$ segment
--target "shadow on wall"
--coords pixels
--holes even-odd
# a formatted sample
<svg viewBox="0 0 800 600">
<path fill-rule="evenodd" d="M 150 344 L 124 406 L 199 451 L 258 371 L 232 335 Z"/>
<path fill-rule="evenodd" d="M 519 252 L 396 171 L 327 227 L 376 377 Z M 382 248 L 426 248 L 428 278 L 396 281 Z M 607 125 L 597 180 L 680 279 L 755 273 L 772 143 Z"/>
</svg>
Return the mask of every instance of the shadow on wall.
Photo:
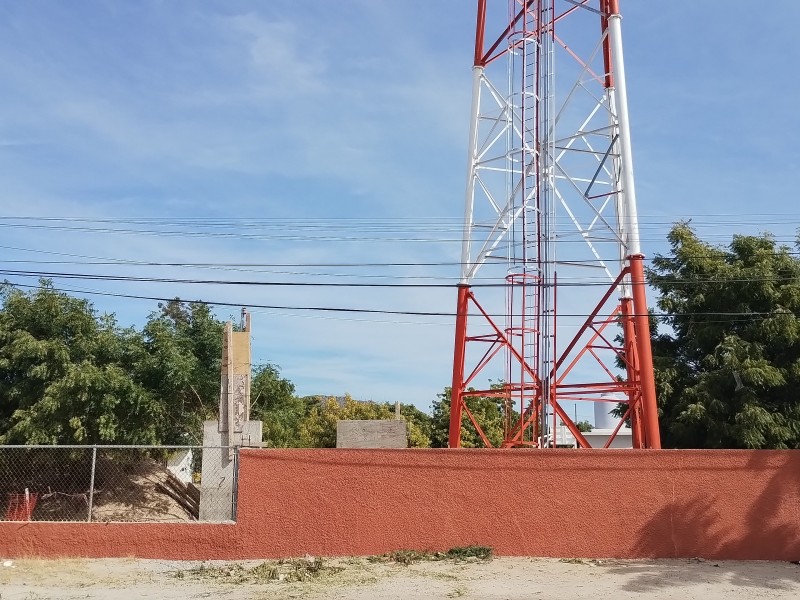
<svg viewBox="0 0 800 600">
<path fill-rule="evenodd" d="M 736 559 L 800 561 L 800 473 L 797 456 L 779 455 L 765 451 L 755 453 L 739 471 L 740 476 L 732 479 L 742 482 L 745 473 L 768 473 L 767 479 L 757 478 L 750 482 L 755 493 L 722 485 L 707 485 L 705 481 L 689 481 L 682 493 L 672 494 L 675 500 L 658 511 L 639 532 L 635 551 L 640 556 L 664 555 L 664 545 L 671 545 L 671 553 L 675 558 L 702 557 L 682 561 L 617 565 L 611 568 L 614 573 L 634 575 L 624 588 L 630 591 L 645 592 L 678 585 L 717 581 L 735 586 L 782 589 L 800 583 L 800 566 L 787 562 L 775 563 L 754 576 L 752 568 L 743 569 Z M 741 507 L 742 498 L 749 498 L 749 506 Z M 714 562 L 715 557 L 734 559 L 724 562 Z M 695 562 L 697 567 L 686 566 Z"/>
</svg>

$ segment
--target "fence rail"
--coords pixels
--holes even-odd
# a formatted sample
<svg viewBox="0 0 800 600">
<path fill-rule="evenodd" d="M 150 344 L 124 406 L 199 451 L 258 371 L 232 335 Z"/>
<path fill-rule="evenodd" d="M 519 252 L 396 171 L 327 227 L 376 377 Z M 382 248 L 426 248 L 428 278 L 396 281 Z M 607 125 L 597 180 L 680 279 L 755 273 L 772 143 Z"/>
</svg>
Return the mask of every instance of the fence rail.
<svg viewBox="0 0 800 600">
<path fill-rule="evenodd" d="M 164 522 L 208 521 L 215 522 L 235 520 L 237 486 L 238 448 L 225 446 L 81 445 L 0 445 L 0 521 Z"/>
</svg>

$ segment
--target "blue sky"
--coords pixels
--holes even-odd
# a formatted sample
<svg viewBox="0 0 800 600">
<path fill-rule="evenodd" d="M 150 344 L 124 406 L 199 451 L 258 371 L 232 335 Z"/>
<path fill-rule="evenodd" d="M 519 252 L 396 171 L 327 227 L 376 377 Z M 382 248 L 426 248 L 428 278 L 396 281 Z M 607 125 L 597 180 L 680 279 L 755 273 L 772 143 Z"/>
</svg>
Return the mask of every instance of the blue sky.
<svg viewBox="0 0 800 600">
<path fill-rule="evenodd" d="M 183 263 L 276 263 L 298 266 L 224 269 L 4 262 L 5 268 L 181 278 L 295 281 L 455 283 L 458 266 L 336 267 L 299 266 L 324 263 L 452 263 L 459 259 L 475 3 L 452 0 L 270 2 L 150 0 L 136 2 L 31 0 L 2 3 L 4 17 L 0 22 L 0 184 L 2 261 L 86 261 L 86 257 L 131 261 Z M 664 250 L 664 235 L 671 221 L 691 217 L 702 236 L 722 243 L 734 232 L 770 231 L 791 243 L 800 214 L 794 203 L 794 175 L 798 169 L 798 84 L 792 74 L 800 59 L 794 28 L 800 20 L 800 4 L 783 2 L 759 12 L 745 1 L 661 3 L 625 0 L 621 3 L 643 247 L 648 255 Z M 451 318 L 253 309 L 254 359 L 279 365 L 301 394 L 350 392 L 356 398 L 411 402 L 425 409 L 450 379 L 453 327 Z M 245 305 L 350 307 L 421 312 L 453 312 L 454 288 L 310 288 L 59 281 L 56 286 L 148 296 L 195 298 Z M 91 295 L 98 310 L 116 313 L 121 324 L 141 324 L 156 302 Z M 128 230 L 109 233 L 32 228 L 18 216 L 88 218 L 91 226 Z M 225 307 L 216 310 L 221 318 L 239 312 Z"/>
</svg>

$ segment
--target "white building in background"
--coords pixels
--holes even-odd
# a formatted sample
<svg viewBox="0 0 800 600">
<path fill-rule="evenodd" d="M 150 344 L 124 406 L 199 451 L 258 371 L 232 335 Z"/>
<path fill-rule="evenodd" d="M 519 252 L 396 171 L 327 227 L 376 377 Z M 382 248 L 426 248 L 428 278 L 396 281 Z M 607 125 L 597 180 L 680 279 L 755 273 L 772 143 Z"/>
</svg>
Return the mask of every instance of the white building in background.
<svg viewBox="0 0 800 600">
<path fill-rule="evenodd" d="M 589 432 L 582 433 L 592 448 L 603 448 L 608 440 L 614 432 L 614 428 L 596 428 Z M 632 448 L 632 430 L 623 426 L 619 431 L 608 448 Z"/>
<path fill-rule="evenodd" d="M 594 402 L 594 427 L 592 431 L 584 434 L 584 436 L 592 448 L 603 448 L 613 433 L 619 422 L 618 418 L 609 413 L 616 407 L 616 399 L 613 394 L 604 394 L 603 397 L 608 398 L 608 401 Z M 632 431 L 623 425 L 612 442 L 609 446 L 611 448 L 632 448 Z"/>
<path fill-rule="evenodd" d="M 613 433 L 616 426 L 616 422 L 612 428 L 595 428 L 590 432 L 584 432 L 583 435 L 592 448 L 603 448 Z M 557 426 L 555 446 L 559 448 L 575 448 L 577 445 L 574 437 L 563 423 L 559 422 Z M 608 448 L 632 448 L 632 431 L 628 428 L 623 426 L 619 431 Z"/>
<path fill-rule="evenodd" d="M 607 395 L 608 401 L 594 402 L 594 422 L 592 431 L 583 433 L 584 437 L 592 448 L 603 448 L 616 429 L 619 419 L 609 413 L 616 407 L 616 400 L 612 395 Z M 555 437 L 555 446 L 562 448 L 572 448 L 577 447 L 576 440 L 560 419 L 556 426 Z M 632 430 L 623 425 L 608 448 L 632 448 Z"/>
</svg>

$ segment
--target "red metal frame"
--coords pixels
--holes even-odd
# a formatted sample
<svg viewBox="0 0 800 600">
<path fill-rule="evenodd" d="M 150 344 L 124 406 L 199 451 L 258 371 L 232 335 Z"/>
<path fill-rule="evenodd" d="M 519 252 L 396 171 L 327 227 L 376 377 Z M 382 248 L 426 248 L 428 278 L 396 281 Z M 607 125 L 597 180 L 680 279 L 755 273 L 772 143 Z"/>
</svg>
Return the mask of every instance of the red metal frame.
<svg viewBox="0 0 800 600">
<path fill-rule="evenodd" d="M 637 448 L 661 448 L 652 365 L 652 356 L 642 255 L 629 257 L 629 264 L 606 291 L 589 316 L 556 361 L 550 378 L 553 382 L 550 402 L 554 413 L 565 425 L 581 448 L 591 448 L 590 444 L 578 429 L 577 425 L 561 406 L 560 400 L 601 402 L 604 394 L 620 394 L 626 398 L 627 409 L 606 446 L 610 444 L 626 419 L 631 421 L 633 446 Z M 503 350 L 536 381 L 535 397 L 507 427 L 502 445 L 506 447 L 539 446 L 535 431 L 526 438 L 525 433 L 540 417 L 541 381 L 493 319 L 480 305 L 469 286 L 458 287 L 458 303 L 455 345 L 456 354 L 451 391 L 449 448 L 460 447 L 460 436 L 464 411 L 487 448 L 492 445 L 467 405 L 471 397 L 509 398 L 515 385 L 511 382 L 500 389 L 468 390 L 470 384 Z M 591 357 L 602 367 L 609 379 L 589 382 L 569 383 L 569 376 L 587 355 Z M 624 298 L 609 312 L 601 313 L 627 276 L 631 279 L 634 299 Z M 476 311 L 472 316 L 481 320 L 494 331 L 493 335 L 471 336 L 467 335 L 469 311 L 472 306 Z M 481 343 L 490 345 L 466 377 L 466 346 Z M 622 346 L 615 344 L 605 332 L 609 326 L 622 326 Z M 625 365 L 626 379 L 617 378 L 610 362 L 618 359 Z M 606 351 L 611 360 L 603 360 L 599 351 Z M 646 370 L 641 365 L 650 365 Z"/>
<path fill-rule="evenodd" d="M 631 275 L 631 283 L 633 299 L 633 327 L 635 338 L 636 354 L 638 363 L 636 371 L 638 375 L 637 382 L 641 396 L 641 414 L 638 418 L 642 424 L 642 447 L 657 449 L 661 448 L 659 425 L 650 333 L 649 312 L 646 297 L 646 284 L 642 254 L 628 257 Z"/>
</svg>

